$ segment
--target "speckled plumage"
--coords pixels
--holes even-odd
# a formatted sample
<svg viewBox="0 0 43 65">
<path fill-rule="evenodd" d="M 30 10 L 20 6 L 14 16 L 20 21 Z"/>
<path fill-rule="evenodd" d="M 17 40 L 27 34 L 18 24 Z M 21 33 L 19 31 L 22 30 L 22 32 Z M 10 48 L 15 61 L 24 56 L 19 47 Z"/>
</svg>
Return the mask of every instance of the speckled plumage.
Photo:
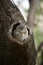
<svg viewBox="0 0 43 65">
<path fill-rule="evenodd" d="M 28 31 L 26 26 L 22 24 L 21 24 L 19 25 L 18 25 L 16 29 L 14 31 L 14 37 L 18 39 L 19 41 L 23 41 L 27 39 L 28 37 Z"/>
</svg>

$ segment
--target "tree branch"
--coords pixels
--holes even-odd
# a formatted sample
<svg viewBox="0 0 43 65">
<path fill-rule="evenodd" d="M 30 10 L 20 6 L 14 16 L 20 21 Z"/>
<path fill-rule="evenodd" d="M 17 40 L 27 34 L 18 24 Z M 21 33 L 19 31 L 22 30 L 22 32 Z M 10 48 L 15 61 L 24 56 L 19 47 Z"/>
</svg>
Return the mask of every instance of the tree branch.
<svg viewBox="0 0 43 65">
<path fill-rule="evenodd" d="M 28 13 L 27 22 L 29 27 L 32 33 L 34 26 L 34 22 L 35 12 L 36 10 L 37 0 L 29 0 L 30 4 L 30 8 Z"/>
</svg>

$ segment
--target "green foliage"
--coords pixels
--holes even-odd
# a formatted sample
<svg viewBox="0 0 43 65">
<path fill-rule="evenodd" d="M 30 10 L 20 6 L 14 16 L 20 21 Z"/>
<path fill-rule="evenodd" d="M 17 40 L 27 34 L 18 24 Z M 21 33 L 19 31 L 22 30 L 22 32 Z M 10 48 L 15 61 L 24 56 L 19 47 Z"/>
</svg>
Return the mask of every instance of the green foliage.
<svg viewBox="0 0 43 65">
<path fill-rule="evenodd" d="M 38 30 L 38 27 L 36 27 L 34 31 L 34 35 L 36 46 L 37 48 L 39 45 L 41 41 L 42 43 L 43 39 L 43 32 L 42 32 Z"/>
<path fill-rule="evenodd" d="M 40 3 L 38 4 L 40 4 L 37 9 L 36 12 L 37 17 L 38 15 L 38 19 L 36 16 L 35 20 L 37 24 L 34 30 L 34 36 L 36 48 L 38 48 L 38 47 L 43 40 L 43 31 L 42 31 L 41 31 L 42 30 L 43 30 L 43 29 L 43 27 L 40 31 L 39 29 L 38 25 L 40 21 L 40 23 L 41 23 L 43 19 L 41 21 L 40 14 L 43 18 L 43 0 L 40 0 Z M 36 65 L 42 65 L 40 64 L 42 60 L 41 50 L 38 54 L 36 62 Z M 42 4 L 41 5 L 41 3 L 42 3 Z M 40 19 L 39 20 L 39 18 L 40 18 Z"/>
<path fill-rule="evenodd" d="M 37 58 L 36 65 L 41 65 L 42 59 L 42 55 L 41 50 L 38 54 Z"/>
<path fill-rule="evenodd" d="M 38 18 L 35 18 L 35 20 L 37 24 L 34 30 L 34 38 L 35 38 L 36 47 L 38 47 L 39 46 L 39 43 L 43 41 L 43 32 L 42 31 L 39 31 L 39 29 L 38 29 L 38 24 L 39 24 L 39 22 L 41 22 L 41 20 L 39 19 L 39 17 L 41 15 L 43 16 L 43 8 L 41 7 L 41 4 L 39 5 L 39 7 L 37 8 L 37 10 L 36 10 L 36 15 L 38 16 Z M 43 1 L 43 0 L 40 0 Z M 41 3 L 41 2 L 40 3 Z M 43 2 L 42 2 L 43 3 Z M 43 28 L 42 28 L 43 29 Z"/>
<path fill-rule="evenodd" d="M 43 11 L 41 7 L 40 7 L 36 10 L 36 14 L 38 15 L 42 14 L 40 15 L 43 15 Z"/>
<path fill-rule="evenodd" d="M 43 0 L 39 0 L 39 1 L 43 1 Z"/>
</svg>

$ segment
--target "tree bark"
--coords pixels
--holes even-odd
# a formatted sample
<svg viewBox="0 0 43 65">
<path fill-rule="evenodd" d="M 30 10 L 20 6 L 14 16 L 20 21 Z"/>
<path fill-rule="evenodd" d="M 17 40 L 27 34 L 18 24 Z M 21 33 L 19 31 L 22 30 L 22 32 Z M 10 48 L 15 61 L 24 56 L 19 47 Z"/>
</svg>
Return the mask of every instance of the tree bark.
<svg viewBox="0 0 43 65">
<path fill-rule="evenodd" d="M 13 27 L 15 28 L 14 24 L 15 26 L 16 22 L 18 26 L 19 22 L 21 25 L 21 23 L 27 25 L 25 22 L 25 21 L 19 10 L 15 4 L 13 5 L 10 0 L 0 0 L 0 65 L 35 65 L 36 61 L 36 54 L 37 56 L 35 46 L 35 45 L 33 36 L 34 35 L 29 33 L 28 39 L 22 42 L 19 41 L 13 37 L 12 31 Z"/>
</svg>

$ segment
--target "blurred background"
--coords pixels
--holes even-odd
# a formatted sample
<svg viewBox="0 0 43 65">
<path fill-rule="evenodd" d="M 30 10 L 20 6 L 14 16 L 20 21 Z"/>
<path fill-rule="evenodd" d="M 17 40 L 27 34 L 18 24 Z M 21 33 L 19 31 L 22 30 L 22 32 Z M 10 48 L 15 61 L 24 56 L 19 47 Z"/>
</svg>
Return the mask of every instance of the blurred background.
<svg viewBox="0 0 43 65">
<path fill-rule="evenodd" d="M 38 2 L 36 13 L 34 23 L 35 23 L 34 32 L 34 37 L 36 49 L 37 49 L 40 44 L 43 40 L 43 0 L 39 0 L 39 4 Z M 30 8 L 30 4 L 29 4 L 28 0 L 11 0 L 14 5 L 14 1 L 16 5 L 17 5 L 21 12 L 25 20 L 27 21 L 28 9 Z M 43 65 L 41 63 L 43 62 L 42 53 L 42 51 L 40 51 L 37 56 L 36 65 Z"/>
</svg>

